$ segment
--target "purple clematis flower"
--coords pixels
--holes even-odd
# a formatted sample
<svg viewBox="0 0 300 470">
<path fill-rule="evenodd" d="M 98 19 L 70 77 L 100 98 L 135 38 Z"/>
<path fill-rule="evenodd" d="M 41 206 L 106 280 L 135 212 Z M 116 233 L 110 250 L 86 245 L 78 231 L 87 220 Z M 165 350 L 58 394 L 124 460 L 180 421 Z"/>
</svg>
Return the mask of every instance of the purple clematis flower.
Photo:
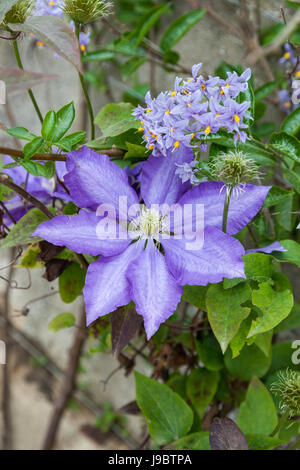
<svg viewBox="0 0 300 470">
<path fill-rule="evenodd" d="M 270 188 L 247 185 L 238 201 L 233 200 L 229 210 L 227 235 L 221 231 L 225 195 L 219 193 L 223 184 L 218 182 L 205 182 L 191 189 L 189 182 L 183 183 L 176 174 L 177 165 L 192 161 L 192 153 L 190 149 L 179 148 L 172 158 L 150 156 L 143 166 L 141 176 L 141 197 L 144 204 L 140 207 L 138 195 L 128 183 L 128 175 L 107 158 L 83 147 L 80 151 L 70 153 L 67 158 L 67 173 L 65 180 L 73 199 L 82 209 L 77 216 L 63 215 L 41 224 L 33 234 L 37 235 L 58 246 L 65 246 L 79 253 L 101 255 L 97 261 L 90 264 L 87 273 L 84 294 L 88 324 L 133 300 L 138 313 L 143 316 L 147 337 L 151 337 L 165 320 L 174 312 L 182 294 L 182 285 L 203 285 L 219 282 L 224 278 L 245 277 L 242 256 L 246 253 L 239 241 L 231 236 L 241 230 L 259 210 Z M 109 216 L 103 225 L 104 213 L 99 214 L 99 207 L 103 205 L 114 209 L 117 219 L 117 234 Z M 127 206 L 138 205 L 139 209 L 133 216 L 128 216 L 128 207 L 120 206 L 120 197 L 127 197 Z M 200 233 L 204 242 L 199 246 L 188 248 L 190 242 L 195 240 Z M 204 207 L 205 218 L 199 221 L 198 204 Z M 170 224 L 165 224 L 173 208 Z M 186 211 L 187 206 L 193 210 Z"/>
</svg>

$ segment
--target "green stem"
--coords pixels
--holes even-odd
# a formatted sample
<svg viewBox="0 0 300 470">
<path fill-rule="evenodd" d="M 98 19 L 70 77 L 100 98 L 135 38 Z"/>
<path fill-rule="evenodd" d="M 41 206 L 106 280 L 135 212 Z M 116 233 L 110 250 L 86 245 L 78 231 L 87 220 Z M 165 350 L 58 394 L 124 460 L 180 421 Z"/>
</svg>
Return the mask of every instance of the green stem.
<svg viewBox="0 0 300 470">
<path fill-rule="evenodd" d="M 82 88 L 86 101 L 88 109 L 91 125 L 91 139 L 94 140 L 95 138 L 95 133 L 94 114 L 93 109 L 86 84 L 83 74 L 80 72 L 78 72 L 79 77 Z M 79 43 L 80 30 L 80 26 L 76 23 L 75 29 L 77 38 Z"/>
<path fill-rule="evenodd" d="M 223 214 L 222 229 L 225 234 L 227 230 L 227 223 L 228 217 L 229 207 L 232 191 L 232 189 L 229 190 L 228 191 L 226 187 L 226 193 L 224 205 Z"/>
<path fill-rule="evenodd" d="M 37 114 L 42 125 L 43 122 L 43 117 L 40 110 L 36 100 L 33 93 L 31 89 L 29 89 L 28 92 L 30 98 Z M 14 51 L 16 59 L 18 65 L 21 70 L 24 70 L 18 46 L 18 45 L 16 38 L 13 42 Z"/>
<path fill-rule="evenodd" d="M 282 415 L 278 421 L 278 423 L 277 425 L 273 431 L 270 435 L 270 437 L 274 437 L 281 429 L 285 424 L 289 417 L 290 411 L 288 410 L 286 410 Z"/>
</svg>

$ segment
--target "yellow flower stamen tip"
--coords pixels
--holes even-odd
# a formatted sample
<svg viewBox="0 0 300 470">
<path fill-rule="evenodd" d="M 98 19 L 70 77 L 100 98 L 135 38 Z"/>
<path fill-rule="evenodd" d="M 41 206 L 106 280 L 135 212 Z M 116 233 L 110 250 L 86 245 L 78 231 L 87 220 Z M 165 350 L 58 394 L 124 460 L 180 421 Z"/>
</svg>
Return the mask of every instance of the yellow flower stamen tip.
<svg viewBox="0 0 300 470">
<path fill-rule="evenodd" d="M 143 127 L 139 127 L 138 132 L 143 132 L 144 130 L 144 128 Z"/>
<path fill-rule="evenodd" d="M 210 134 L 211 131 L 211 127 L 209 126 L 207 126 L 205 130 L 205 134 L 207 135 Z"/>
<path fill-rule="evenodd" d="M 240 121 L 240 117 L 236 114 L 235 113 L 234 118 L 235 122 L 239 123 Z"/>
<path fill-rule="evenodd" d="M 146 113 L 150 113 L 152 110 L 151 109 L 147 109 L 146 112 Z"/>
<path fill-rule="evenodd" d="M 166 112 L 166 114 L 170 114 L 170 110 L 166 110 L 165 114 Z"/>
<path fill-rule="evenodd" d="M 289 52 L 287 52 L 284 54 L 284 58 L 286 59 L 289 59 L 291 55 Z"/>
<path fill-rule="evenodd" d="M 284 103 L 284 105 L 286 108 L 290 108 L 292 106 L 291 102 L 288 101 Z"/>
<path fill-rule="evenodd" d="M 80 47 L 81 51 L 84 52 L 85 52 L 86 48 L 85 45 L 82 44 Z"/>
<path fill-rule="evenodd" d="M 177 148 L 179 147 L 180 143 L 181 142 L 177 141 L 174 143 L 174 147 Z"/>
<path fill-rule="evenodd" d="M 174 97 L 176 93 L 175 92 L 174 90 L 171 94 L 171 97 Z"/>
<path fill-rule="evenodd" d="M 155 145 L 150 144 L 152 145 L 149 145 L 149 150 L 153 150 L 154 146 Z"/>
</svg>

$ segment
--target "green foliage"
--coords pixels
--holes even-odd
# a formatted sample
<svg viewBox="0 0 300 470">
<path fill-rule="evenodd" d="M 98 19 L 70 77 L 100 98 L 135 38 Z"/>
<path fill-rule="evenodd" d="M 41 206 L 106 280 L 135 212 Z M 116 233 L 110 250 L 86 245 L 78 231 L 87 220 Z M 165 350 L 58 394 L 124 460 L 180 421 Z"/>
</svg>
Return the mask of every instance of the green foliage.
<svg viewBox="0 0 300 470">
<path fill-rule="evenodd" d="M 169 50 L 190 30 L 205 14 L 207 10 L 201 9 L 193 10 L 178 18 L 168 27 L 163 36 L 161 40 L 160 45 L 161 49 L 165 52 Z"/>
<path fill-rule="evenodd" d="M 195 411 L 200 419 L 202 419 L 208 406 L 211 402 L 215 395 L 217 390 L 219 379 L 219 374 L 218 372 L 206 370 L 206 369 L 199 368 L 193 370 L 188 377 L 187 382 L 186 388 L 188 397 Z"/>
<path fill-rule="evenodd" d="M 56 333 L 62 329 L 64 329 L 72 327 L 75 325 L 75 318 L 73 314 L 71 313 L 63 313 L 58 315 L 49 323 L 48 328 L 54 332 Z"/>
<path fill-rule="evenodd" d="M 131 129 L 137 129 L 139 126 L 139 124 L 132 115 L 133 108 L 130 104 L 126 103 L 112 103 L 105 106 L 98 114 L 95 119 L 95 123 L 99 126 L 104 136 L 107 137 L 117 136 Z"/>
<path fill-rule="evenodd" d="M 85 280 L 85 273 L 78 263 L 73 263 L 65 269 L 59 278 L 59 292 L 62 300 L 66 303 L 70 303 L 74 301 L 81 293 L 84 286 Z"/>
<path fill-rule="evenodd" d="M 266 388 L 258 378 L 254 376 L 252 379 L 247 392 L 245 401 L 241 405 L 238 415 L 237 424 L 245 434 L 257 434 L 268 435 L 273 431 L 277 424 L 278 419 L 276 409 L 271 396 Z"/>
<path fill-rule="evenodd" d="M 186 435 L 192 426 L 193 420 L 193 412 L 180 396 L 175 393 L 167 386 L 147 377 L 137 372 L 135 372 L 137 402 L 145 417 L 148 425 L 148 429 L 152 439 L 159 445 L 166 445 Z"/>
</svg>

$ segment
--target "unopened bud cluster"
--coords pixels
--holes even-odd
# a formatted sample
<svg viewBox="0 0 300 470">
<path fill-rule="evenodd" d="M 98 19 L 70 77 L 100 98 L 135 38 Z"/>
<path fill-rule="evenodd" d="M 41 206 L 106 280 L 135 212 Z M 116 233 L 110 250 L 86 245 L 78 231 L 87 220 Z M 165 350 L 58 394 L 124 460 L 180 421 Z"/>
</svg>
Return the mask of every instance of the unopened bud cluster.
<svg viewBox="0 0 300 470">
<path fill-rule="evenodd" d="M 32 0 L 19 0 L 7 13 L 4 19 L 4 26 L 10 23 L 17 24 L 23 24 L 26 20 L 31 14 L 34 6 L 34 1 Z"/>
<path fill-rule="evenodd" d="M 278 378 L 275 383 L 273 383 L 271 388 L 280 398 L 280 408 L 283 413 L 288 412 L 290 417 L 296 416 L 300 415 L 300 373 L 296 371 L 287 370 L 278 374 Z"/>
<path fill-rule="evenodd" d="M 224 184 L 227 190 L 239 193 L 243 188 L 247 182 L 259 177 L 259 171 L 255 162 L 241 151 L 231 151 L 227 153 L 221 153 L 210 163 L 212 179 L 224 182 Z"/>
<path fill-rule="evenodd" d="M 73 21 L 77 24 L 84 24 L 93 22 L 105 16 L 109 13 L 110 4 L 106 1 L 100 0 L 65 0 L 65 1 L 62 7 L 66 15 Z"/>
</svg>

